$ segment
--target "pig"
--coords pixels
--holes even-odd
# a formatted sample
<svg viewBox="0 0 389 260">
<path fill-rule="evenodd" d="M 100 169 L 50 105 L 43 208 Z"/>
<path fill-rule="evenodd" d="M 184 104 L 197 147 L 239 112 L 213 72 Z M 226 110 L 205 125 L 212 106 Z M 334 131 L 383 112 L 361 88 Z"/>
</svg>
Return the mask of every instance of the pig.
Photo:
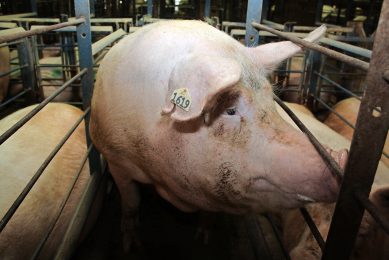
<svg viewBox="0 0 389 260">
<path fill-rule="evenodd" d="M 352 98 L 348 98 L 341 101 L 336 104 L 332 109 L 339 114 L 349 122 L 355 126 L 360 105 L 360 101 L 353 97 Z M 352 140 L 354 132 L 354 129 L 349 126 L 334 113 L 332 111 L 324 122 L 328 126 L 348 139 L 348 140 Z M 383 151 L 389 154 L 389 141 L 387 136 Z M 389 158 L 382 154 L 381 161 L 385 162 L 385 165 L 389 167 Z"/>
<path fill-rule="evenodd" d="M 6 46 L 0 48 L 0 73 L 5 73 L 9 71 L 10 69 L 10 51 L 8 46 Z M 9 75 L 5 75 L 7 76 L 0 77 L 0 104 L 7 96 L 9 85 Z"/>
<path fill-rule="evenodd" d="M 136 182 L 152 184 L 160 195 L 179 209 L 188 212 L 199 210 L 226 212 L 236 214 L 271 212 L 286 208 L 295 208 L 314 201 L 333 202 L 336 198 L 339 186 L 337 181 L 305 135 L 295 130 L 278 115 L 274 105 L 271 86 L 265 75 L 279 63 L 302 49 L 291 42 L 280 42 L 263 45 L 255 48 L 247 48 L 224 33 L 200 21 L 162 21 L 144 27 L 124 38 L 107 53 L 98 70 L 91 106 L 91 118 L 90 131 L 93 142 L 106 159 L 121 196 L 122 206 L 122 227 L 125 245 L 131 245 L 131 234 L 134 228 L 134 218 L 139 200 L 136 190 Z M 333 152 L 333 156 L 343 168 L 347 158 L 347 151 Z M 326 27 L 320 27 L 305 39 L 314 42 L 324 33 Z"/>
<path fill-rule="evenodd" d="M 295 209 L 289 211 L 285 211 L 280 214 L 282 220 L 281 224 L 283 233 L 283 238 L 286 248 L 290 254 L 291 259 L 321 259 L 321 251 L 310 230 L 299 211 Z M 357 242 L 353 254 L 352 259 L 388 259 L 389 253 L 388 249 L 389 238 L 368 213 L 365 213 L 357 238 Z M 350 141 L 334 131 L 326 125 L 315 119 L 313 114 L 304 106 L 297 104 L 284 102 L 309 129 L 321 143 L 333 149 L 350 148 Z M 389 169 L 380 161 L 375 177 L 374 186 L 370 198 L 377 207 L 383 212 L 385 216 L 389 217 L 389 206 L 387 202 L 389 197 Z M 310 213 L 324 239 L 327 237 L 335 203 L 313 203 L 306 207 Z M 296 128 L 297 127 L 283 110 L 277 105 L 277 110 L 286 121 Z"/>
<path fill-rule="evenodd" d="M 284 215 L 283 224 L 283 240 L 292 260 L 298 260 L 303 259 L 312 260 L 321 259 L 322 254 L 320 248 L 303 218 L 299 210 L 292 210 Z M 356 243 L 352 254 L 351 259 L 357 260 L 380 259 L 384 260 L 389 258 L 389 237 L 371 216 L 369 213 L 365 212 L 363 216 L 360 228 L 357 237 Z M 307 210 L 309 211 L 323 238 L 327 238 L 330 225 L 335 205 L 334 203 L 330 204 L 326 203 L 314 203 L 307 206 Z M 375 187 L 371 193 L 370 199 L 384 215 L 387 219 L 389 216 L 389 186 L 383 187 Z"/>
<path fill-rule="evenodd" d="M 30 259 L 32 255 L 53 221 L 65 196 L 71 185 L 81 164 L 82 159 L 86 152 L 85 129 L 84 123 L 82 122 L 45 170 L 35 185 L 0 234 L 0 259 Z M 53 103 L 49 104 L 5 142 L 0 147 L 0 217 L 2 218 L 11 205 L 49 154 L 83 113 L 80 109 L 66 104 Z M 87 183 L 89 176 L 89 167 L 87 161 L 68 201 L 46 244 L 39 255 L 39 259 L 53 259 L 54 256 Z M 0 120 L 0 133 L 1 135 L 36 106 L 30 106 L 14 113 Z M 97 215 L 90 219 L 90 223 L 94 222 Z M 96 202 L 96 211 L 100 205 Z"/>
</svg>

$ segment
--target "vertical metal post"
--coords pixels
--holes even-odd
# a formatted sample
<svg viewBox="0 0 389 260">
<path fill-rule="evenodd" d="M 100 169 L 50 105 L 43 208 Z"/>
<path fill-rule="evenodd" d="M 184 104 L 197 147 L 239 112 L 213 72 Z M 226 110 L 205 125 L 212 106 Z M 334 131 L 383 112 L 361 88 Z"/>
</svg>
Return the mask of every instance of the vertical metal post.
<svg viewBox="0 0 389 260">
<path fill-rule="evenodd" d="M 331 224 L 324 253 L 322 259 L 350 259 L 350 258 L 364 211 L 364 207 L 356 200 L 355 193 L 363 197 L 368 198 L 371 187 L 387 134 L 389 123 L 389 51 L 389 41 L 387 41 L 387 35 L 389 35 L 389 0 L 384 0 L 374 42 L 373 51 L 366 80 L 367 89 L 362 99 L 355 130 L 350 150 L 349 158 L 346 167 L 343 181 Z"/>
<path fill-rule="evenodd" d="M 43 93 L 42 89 L 37 89 L 37 81 L 35 75 L 35 67 L 32 48 L 28 39 L 24 38 L 21 43 L 17 45 L 19 64 L 21 66 L 28 65 L 21 69 L 21 76 L 23 83 L 24 88 L 32 88 L 29 97 L 30 100 L 26 103 L 34 103 L 38 101 L 43 97 Z"/>
<path fill-rule="evenodd" d="M 311 50 L 312 51 L 309 51 L 308 61 L 307 72 L 308 73 L 304 97 L 307 97 L 307 106 L 313 110 L 315 99 L 311 96 L 317 97 L 317 86 L 319 81 L 318 79 L 318 75 L 315 74 L 315 72 L 319 72 L 321 64 L 321 55 L 319 52 Z"/>
<path fill-rule="evenodd" d="M 90 3 L 90 16 L 93 17 L 95 16 L 95 0 L 90 0 L 89 5 Z"/>
<path fill-rule="evenodd" d="M 77 18 L 85 18 L 86 22 L 77 26 L 77 38 L 79 55 L 79 59 L 80 69 L 87 68 L 88 72 L 83 76 L 81 80 L 83 99 L 83 105 L 84 109 L 90 107 L 91 99 L 93 91 L 94 78 L 93 69 L 92 45 L 91 38 L 90 18 L 89 7 L 89 0 L 75 0 L 75 14 Z M 99 154 L 96 149 L 93 149 L 89 156 L 89 164 L 91 173 L 97 174 L 101 173 L 100 159 Z M 90 114 L 85 117 L 86 134 L 87 140 L 87 146 L 89 146 L 91 142 L 89 132 L 89 128 Z"/>
<path fill-rule="evenodd" d="M 153 0 L 147 0 L 147 14 L 152 17 L 153 13 Z"/>
<path fill-rule="evenodd" d="M 36 0 L 30 0 L 31 12 L 33 12 L 37 13 L 37 7 Z"/>
<path fill-rule="evenodd" d="M 321 22 L 322 15 L 323 5 L 323 0 L 317 0 L 316 13 L 315 19 L 315 23 L 317 23 Z"/>
<path fill-rule="evenodd" d="M 246 25 L 246 29 L 245 42 L 246 46 L 257 46 L 259 42 L 259 34 L 257 30 L 252 27 L 251 23 L 255 21 L 256 22 L 260 23 L 261 21 L 262 5 L 263 0 L 248 0 L 247 8 Z"/>
<path fill-rule="evenodd" d="M 204 16 L 206 17 L 210 17 L 211 11 L 211 0 L 205 0 L 205 5 Z"/>
<path fill-rule="evenodd" d="M 268 15 L 269 4 L 269 0 L 263 0 L 262 7 L 262 18 L 260 18 L 264 20 L 267 19 Z"/>
</svg>

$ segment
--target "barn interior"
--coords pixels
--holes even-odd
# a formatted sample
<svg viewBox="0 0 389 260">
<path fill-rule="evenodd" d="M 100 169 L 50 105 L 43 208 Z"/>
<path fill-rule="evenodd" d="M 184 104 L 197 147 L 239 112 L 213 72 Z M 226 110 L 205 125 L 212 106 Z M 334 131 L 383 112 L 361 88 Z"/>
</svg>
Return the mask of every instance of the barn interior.
<svg viewBox="0 0 389 260">
<path fill-rule="evenodd" d="M 389 144 L 386 140 L 389 122 L 389 0 L 241 0 L 76 0 L 72 1 L 48 0 L 0 0 L 0 259 L 272 259 L 389 259 Z M 120 190 L 110 173 L 110 165 L 91 141 L 89 130 L 92 94 L 99 66 L 111 48 L 127 37 L 142 33 L 145 28 L 159 22 L 182 19 L 203 21 L 248 48 L 289 40 L 302 49 L 276 67 L 267 76 L 273 91 L 274 101 L 306 136 L 341 185 L 335 203 L 325 204 L 315 202 L 288 212 L 268 212 L 239 214 L 207 211 L 183 212 L 161 197 L 152 184 L 137 183 L 140 195 L 139 209 L 133 221 L 131 245 L 126 247 L 121 221 L 123 215 L 122 204 L 127 199 L 120 196 Z M 14 145 L 19 130 L 27 129 L 29 121 L 37 117 L 45 106 L 58 103 L 79 107 L 83 114 L 70 129 L 63 129 L 64 133 L 40 161 L 31 162 L 48 140 L 52 133 L 32 132 L 29 140 Z M 67 179 L 39 183 L 53 175 L 61 175 L 62 171 L 55 168 L 68 139 L 85 124 L 83 154 L 73 161 L 67 161 L 63 169 L 75 169 Z M 326 147 L 349 150 L 345 166 L 340 166 Z M 327 26 L 324 35 L 314 43 L 302 39 L 322 25 Z M 37 105 L 15 119 L 9 119 L 16 112 L 32 105 Z M 38 197 L 40 202 L 29 206 L 29 196 Z M 87 171 L 83 186 L 78 187 L 79 178 Z M 59 185 L 65 190 L 56 194 Z M 61 118 L 49 119 L 56 124 Z M 292 159 L 297 155 L 287 154 Z"/>
</svg>

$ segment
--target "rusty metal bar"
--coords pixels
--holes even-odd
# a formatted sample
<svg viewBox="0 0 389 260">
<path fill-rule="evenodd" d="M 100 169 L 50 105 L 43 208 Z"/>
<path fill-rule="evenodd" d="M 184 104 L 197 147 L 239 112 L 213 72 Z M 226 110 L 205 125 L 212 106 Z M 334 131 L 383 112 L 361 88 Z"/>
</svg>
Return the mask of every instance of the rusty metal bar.
<svg viewBox="0 0 389 260">
<path fill-rule="evenodd" d="M 6 102 L 0 103 L 0 109 L 1 109 L 10 103 L 22 96 L 33 89 L 30 88 L 26 88 L 28 89 L 25 89 L 21 92 L 5 101 Z"/>
<path fill-rule="evenodd" d="M 281 248 L 281 250 L 286 260 L 291 260 L 289 253 L 285 247 L 283 242 L 281 233 L 277 226 L 276 222 L 274 221 L 272 216 L 268 214 L 265 214 L 265 216 L 268 220 L 269 221 L 272 228 L 274 232 L 276 238 Z"/>
<path fill-rule="evenodd" d="M 349 95 L 356 98 L 356 99 L 361 100 L 361 98 L 354 93 L 345 88 L 336 82 L 321 74 L 315 71 L 313 73 L 318 76 L 322 79 L 330 83 L 334 86 L 342 90 Z"/>
<path fill-rule="evenodd" d="M 355 196 L 363 206 L 370 214 L 378 224 L 382 227 L 385 232 L 389 235 L 389 222 L 386 218 L 382 217 L 382 215 L 379 211 L 377 207 L 366 197 L 361 194 L 362 193 L 356 192 L 355 191 Z"/>
<path fill-rule="evenodd" d="M 16 67 L 4 73 L 0 73 L 0 77 L 3 77 L 12 73 L 18 70 L 22 70 L 21 69 L 26 67 L 29 65 L 25 64 L 24 65 Z"/>
<path fill-rule="evenodd" d="M 17 40 L 26 37 L 35 35 L 40 34 L 54 30 L 69 26 L 76 25 L 86 22 L 84 18 L 80 18 L 69 22 L 60 23 L 53 25 L 47 26 L 40 28 L 32 30 L 15 33 L 15 34 L 0 36 L 0 43 Z"/>
<path fill-rule="evenodd" d="M 88 147 L 87 151 L 81 161 L 80 167 L 79 168 L 72 182 L 68 191 L 65 195 L 65 199 L 62 201 L 58 211 L 55 218 L 50 225 L 50 226 L 40 242 L 33 255 L 30 259 L 36 259 L 40 253 L 47 240 L 51 234 L 60 217 L 67 202 L 74 188 L 77 181 L 78 180 L 83 168 L 85 167 L 85 164 L 92 149 L 93 144 L 92 144 Z"/>
<path fill-rule="evenodd" d="M 254 28 L 264 30 L 284 38 L 295 43 L 303 46 L 317 51 L 337 60 L 338 60 L 355 67 L 366 71 L 369 67 L 369 63 L 360 60 L 338 52 L 329 49 L 321 46 L 317 44 L 309 42 L 306 41 L 293 36 L 291 36 L 279 31 L 255 22 L 253 22 L 252 25 Z"/>
<path fill-rule="evenodd" d="M 57 90 L 51 95 L 43 101 L 24 117 L 9 129 L 0 136 L 0 145 L 3 143 L 19 129 L 27 122 L 45 106 L 58 95 L 66 88 L 72 84 L 75 81 L 82 76 L 87 72 L 87 69 L 83 69 L 76 75 L 71 79 L 64 84 Z"/>
<path fill-rule="evenodd" d="M 364 208 L 355 198 L 354 194 L 357 193 L 361 196 L 367 198 L 370 192 L 386 138 L 389 125 L 389 83 L 385 79 L 385 73 L 388 73 L 389 67 L 389 41 L 386 39 L 389 34 L 389 0 L 384 0 L 374 42 L 372 57 L 370 63 L 370 67 L 366 79 L 366 83 L 367 87 L 361 103 L 350 151 L 349 157 L 337 203 L 335 209 L 322 259 L 326 260 L 333 259 L 349 259 L 353 248 L 361 221 L 363 216 Z"/>
<path fill-rule="evenodd" d="M 44 171 L 51 161 L 69 138 L 79 125 L 83 121 L 85 116 L 89 113 L 90 109 L 87 109 L 81 117 L 76 122 L 63 138 L 61 140 L 39 168 L 23 190 L 14 202 L 1 220 L 0 223 L 0 232 L 2 231 L 16 211 L 27 195 Z"/>
<path fill-rule="evenodd" d="M 342 171 L 339 166 L 337 162 L 332 158 L 321 144 L 316 138 L 306 127 L 292 111 L 285 105 L 281 99 L 280 99 L 275 95 L 273 95 L 273 96 L 275 100 L 281 107 L 291 118 L 301 131 L 305 133 L 313 145 L 320 155 L 324 160 L 334 176 L 339 181 L 341 181 L 342 177 Z"/>
<path fill-rule="evenodd" d="M 322 251 L 324 250 L 325 246 L 325 242 L 312 218 L 306 208 L 300 208 L 300 211 L 312 233 L 314 237 Z"/>
</svg>

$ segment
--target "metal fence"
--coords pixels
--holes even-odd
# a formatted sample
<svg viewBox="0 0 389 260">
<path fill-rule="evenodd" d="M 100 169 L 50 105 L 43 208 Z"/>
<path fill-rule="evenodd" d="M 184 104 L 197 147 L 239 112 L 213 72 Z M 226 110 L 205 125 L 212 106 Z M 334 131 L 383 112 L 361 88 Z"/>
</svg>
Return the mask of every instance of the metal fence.
<svg viewBox="0 0 389 260">
<path fill-rule="evenodd" d="M 248 22 L 257 29 L 266 31 L 325 55 L 367 72 L 366 89 L 362 99 L 354 134 L 350 150 L 349 159 L 343 175 L 337 164 L 302 123 L 282 101 L 275 96 L 276 101 L 288 114 L 304 133 L 308 136 L 312 143 L 336 175 L 342 178 L 342 185 L 335 209 L 328 236 L 325 242 L 306 209 L 300 209 L 323 253 L 322 259 L 348 259 L 350 258 L 365 208 L 379 224 L 385 232 L 389 234 L 389 223 L 369 199 L 369 195 L 388 130 L 389 115 L 388 110 L 389 91 L 388 87 L 389 79 L 388 72 L 389 64 L 387 51 L 389 44 L 384 38 L 389 32 L 389 1 L 385 0 L 383 4 L 379 23 L 370 62 L 368 63 L 312 43 L 308 43 L 298 38 L 252 21 L 260 21 L 260 14 Z M 248 9 L 257 6 L 249 3 L 259 1 L 249 1 Z M 320 76 L 313 67 L 311 73 Z M 317 87 L 317 81 L 310 83 Z M 251 32 L 247 31 L 246 36 Z M 284 256 L 289 259 L 288 255 Z"/>
</svg>

